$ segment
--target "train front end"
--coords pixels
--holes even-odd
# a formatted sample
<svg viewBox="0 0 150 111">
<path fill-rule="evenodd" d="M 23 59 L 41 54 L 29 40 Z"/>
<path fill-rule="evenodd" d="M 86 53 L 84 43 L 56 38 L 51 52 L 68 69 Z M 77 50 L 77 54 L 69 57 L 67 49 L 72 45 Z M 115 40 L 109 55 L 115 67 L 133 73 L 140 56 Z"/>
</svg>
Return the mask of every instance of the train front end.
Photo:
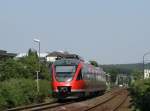
<svg viewBox="0 0 150 111">
<path fill-rule="evenodd" d="M 52 66 L 52 85 L 53 97 L 60 99 L 71 98 L 83 96 L 81 95 L 84 93 L 84 89 L 85 85 L 83 80 L 82 79 L 78 79 L 80 75 L 81 71 L 82 64 L 81 64 L 80 60 L 68 59 L 61 59 L 63 60 L 59 60 L 55 61 L 53 65 Z"/>
</svg>

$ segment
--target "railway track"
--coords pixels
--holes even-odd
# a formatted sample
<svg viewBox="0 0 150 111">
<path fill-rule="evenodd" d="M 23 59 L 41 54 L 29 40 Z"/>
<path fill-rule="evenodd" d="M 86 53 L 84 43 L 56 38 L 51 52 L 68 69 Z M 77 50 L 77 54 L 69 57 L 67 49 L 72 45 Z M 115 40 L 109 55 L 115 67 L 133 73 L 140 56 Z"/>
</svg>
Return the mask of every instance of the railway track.
<svg viewBox="0 0 150 111">
<path fill-rule="evenodd" d="M 33 108 L 39 107 L 47 105 L 50 105 L 55 103 L 57 102 L 47 102 L 49 103 L 44 103 L 32 105 L 24 106 L 14 108 L 8 109 L 6 110 L 9 111 L 19 111 L 28 109 Z"/>
<path fill-rule="evenodd" d="M 119 104 L 115 107 L 114 106 L 114 110 L 113 108 L 112 111 L 120 111 L 118 109 L 124 104 L 128 97 L 129 96 L 125 96 L 121 103 Z"/>
<path fill-rule="evenodd" d="M 56 102 L 44 103 L 40 104 L 32 105 L 21 107 L 19 107 L 6 110 L 8 111 L 39 111 L 47 109 L 55 108 L 61 106 L 62 106 L 73 103 L 73 101 L 69 102 L 61 103 Z"/>
<path fill-rule="evenodd" d="M 83 111 L 95 111 L 103 109 L 101 110 L 105 111 L 118 111 L 118 110 L 123 104 L 127 99 L 128 98 L 128 94 L 123 95 L 125 94 L 121 92 L 124 92 L 122 91 L 120 92 L 118 92 L 107 99 L 96 104 L 92 106 L 88 106 L 90 107 L 84 109 Z M 105 108 L 108 107 L 104 105 L 107 104 L 107 103 L 112 101 L 112 100 L 117 98 L 119 95 L 121 97 L 122 96 L 124 97 L 119 99 L 121 100 L 115 105 L 111 108 L 110 108 L 112 110 L 108 110 L 109 108 Z M 112 103 L 113 105 L 113 102 Z"/>
</svg>

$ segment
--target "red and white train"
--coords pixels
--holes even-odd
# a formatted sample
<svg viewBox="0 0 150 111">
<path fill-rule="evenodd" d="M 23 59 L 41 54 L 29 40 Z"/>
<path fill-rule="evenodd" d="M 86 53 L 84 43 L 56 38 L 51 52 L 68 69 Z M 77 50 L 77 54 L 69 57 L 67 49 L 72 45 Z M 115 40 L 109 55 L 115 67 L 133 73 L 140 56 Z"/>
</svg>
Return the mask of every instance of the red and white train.
<svg viewBox="0 0 150 111">
<path fill-rule="evenodd" d="M 82 60 L 78 59 L 61 59 L 55 61 L 52 66 L 52 87 L 53 97 L 55 97 L 59 99 L 63 99 L 71 97 L 80 97 L 87 96 L 93 94 L 97 94 L 97 93 L 105 91 L 107 87 L 106 84 L 106 75 L 104 71 L 101 68 L 95 67 L 93 65 L 86 63 Z"/>
</svg>

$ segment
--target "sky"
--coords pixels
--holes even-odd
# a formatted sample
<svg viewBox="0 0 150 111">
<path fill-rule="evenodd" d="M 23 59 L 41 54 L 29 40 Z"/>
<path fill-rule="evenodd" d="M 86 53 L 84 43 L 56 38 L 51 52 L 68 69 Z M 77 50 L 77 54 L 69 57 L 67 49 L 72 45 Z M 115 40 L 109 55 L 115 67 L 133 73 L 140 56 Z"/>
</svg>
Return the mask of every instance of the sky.
<svg viewBox="0 0 150 111">
<path fill-rule="evenodd" d="M 100 64 L 120 64 L 135 63 L 142 62 L 142 57 L 145 53 L 150 51 L 150 0 L 0 0 L 0 49 L 5 50 L 9 52 L 13 52 L 18 53 L 27 52 L 29 48 L 37 49 L 39 45 L 32 41 L 35 38 L 39 39 L 41 44 L 41 52 L 64 51 L 78 54 L 87 60 L 96 60 Z"/>
</svg>

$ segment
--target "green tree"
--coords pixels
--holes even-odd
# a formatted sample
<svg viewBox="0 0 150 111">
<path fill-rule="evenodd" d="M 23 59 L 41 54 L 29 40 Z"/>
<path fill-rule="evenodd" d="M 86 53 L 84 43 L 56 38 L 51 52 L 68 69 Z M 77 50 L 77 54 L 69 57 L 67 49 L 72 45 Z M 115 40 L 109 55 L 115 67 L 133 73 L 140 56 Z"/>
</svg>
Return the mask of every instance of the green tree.
<svg viewBox="0 0 150 111">
<path fill-rule="evenodd" d="M 135 108 L 136 109 L 140 109 L 140 111 L 150 111 L 150 79 L 141 80 L 143 79 L 139 80 L 137 80 L 132 84 L 130 89 L 130 93 L 132 97 L 132 101 Z"/>
<path fill-rule="evenodd" d="M 29 70 L 29 74 L 31 78 L 36 78 L 36 71 L 40 70 L 39 69 L 39 65 L 37 53 L 33 51 L 30 49 L 29 48 L 28 55 L 24 57 L 21 59 L 20 58 L 20 62 L 24 64 L 25 68 Z"/>
<path fill-rule="evenodd" d="M 117 69 L 112 69 L 107 73 L 110 73 L 111 77 L 111 80 L 114 84 L 116 82 L 116 78 L 118 74 L 119 73 Z"/>
<path fill-rule="evenodd" d="M 27 73 L 28 75 L 29 71 L 26 67 L 25 69 L 24 63 L 23 65 L 22 63 L 12 59 L 8 59 L 8 60 L 1 62 L 0 66 L 1 64 L 0 71 L 0 80 L 2 81 L 12 78 L 20 78 L 24 77 L 27 78 L 28 77 Z"/>
<path fill-rule="evenodd" d="M 36 71 L 38 71 L 39 69 L 39 60 L 36 52 L 31 50 L 32 49 L 29 49 L 28 54 L 28 55 L 18 60 L 10 59 L 5 60 L 7 61 L 1 61 L 0 64 L 0 80 L 2 81 L 7 80 L 11 78 L 28 78 L 35 79 L 36 77 Z M 49 69 L 47 64 L 43 62 L 43 64 L 41 61 L 40 65 L 40 72 L 39 76 L 43 79 L 45 79 L 49 80 L 50 76 L 49 75 Z"/>
<path fill-rule="evenodd" d="M 49 74 L 49 68 L 46 62 L 42 62 L 40 61 L 39 63 L 39 59 L 36 51 L 33 51 L 30 49 L 29 48 L 28 55 L 21 59 L 20 62 L 22 62 L 29 71 L 30 73 L 29 74 L 31 78 L 36 78 L 36 71 L 39 71 L 39 66 L 40 68 L 40 72 L 39 77 L 43 79 L 48 79 L 48 81 L 50 77 Z"/>
<path fill-rule="evenodd" d="M 132 70 L 134 71 L 130 74 L 132 75 L 134 80 L 137 80 L 142 79 L 142 71 L 138 70 Z"/>
<path fill-rule="evenodd" d="M 94 67 L 98 67 L 99 66 L 97 61 L 96 61 L 93 60 L 89 61 L 91 65 L 96 66 Z"/>
</svg>

